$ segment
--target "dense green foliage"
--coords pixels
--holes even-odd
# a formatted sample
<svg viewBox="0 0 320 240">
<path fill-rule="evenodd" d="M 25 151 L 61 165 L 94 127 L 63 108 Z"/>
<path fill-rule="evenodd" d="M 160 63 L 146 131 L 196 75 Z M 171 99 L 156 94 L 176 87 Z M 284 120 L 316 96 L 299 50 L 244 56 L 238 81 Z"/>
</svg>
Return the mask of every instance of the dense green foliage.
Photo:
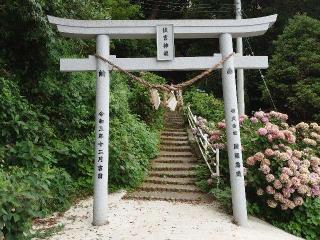
<svg viewBox="0 0 320 240">
<path fill-rule="evenodd" d="M 202 116 L 213 121 L 218 121 L 223 118 L 224 114 L 224 109 L 223 102 L 220 100 L 214 97 L 212 94 L 208 94 L 195 89 L 194 87 L 183 93 L 184 103 L 185 101 L 186 105 L 190 105 L 192 111 L 195 115 Z"/>
<path fill-rule="evenodd" d="M 139 115 L 132 114 L 132 110 L 129 110 L 129 99 L 131 104 L 135 104 L 136 108 L 133 107 L 134 110 L 139 111 L 139 102 L 141 101 L 150 106 L 147 102 L 149 100 L 148 91 L 144 89 L 140 89 L 139 93 L 143 94 L 143 97 L 135 93 L 136 89 L 132 86 L 130 91 L 125 83 L 126 79 L 122 76 L 117 74 L 113 79 L 112 87 L 111 106 L 110 112 L 111 120 L 110 126 L 111 130 L 110 139 L 110 166 L 109 164 L 110 179 L 111 183 L 114 188 L 125 187 L 134 187 L 141 181 L 148 167 L 149 159 L 155 157 L 158 149 L 158 139 L 157 130 L 161 129 L 162 125 L 162 116 L 161 111 L 157 113 L 153 111 L 154 119 L 151 118 L 151 109 L 148 114 L 149 118 L 146 119 L 152 122 L 150 125 L 151 129 L 143 122 L 139 121 Z M 150 81 L 164 81 L 160 79 L 150 74 L 149 77 Z M 89 167 L 92 168 L 92 163 Z"/>
<path fill-rule="evenodd" d="M 140 16 L 139 6 L 130 4 L 127 0 L 89 1 L 40 1 L 30 0 L 26 1 L 14 0 L 2 5 L 0 11 L 2 22 L 0 29 L 3 36 L 0 40 L 1 47 L 0 56 L 0 184 L 0 237 L 10 240 L 29 239 L 28 231 L 33 218 L 42 217 L 54 211 L 61 211 L 68 207 L 74 198 L 92 192 L 94 148 L 95 73 L 63 74 L 59 72 L 59 58 L 65 56 L 84 56 L 94 53 L 95 45 L 93 41 L 70 40 L 58 36 L 48 24 L 46 14 L 72 18 L 88 18 L 99 19 L 108 17 L 124 19 Z M 122 74 L 111 74 L 110 111 L 110 131 L 109 184 L 110 190 L 134 187 L 141 181 L 148 168 L 149 159 L 153 158 L 158 150 L 158 132 L 162 126 L 163 111 L 154 112 L 149 101 L 148 90 L 130 81 Z M 148 81 L 161 83 L 164 79 L 152 74 L 142 76 Z M 114 41 L 112 47 L 119 45 L 117 52 L 128 47 L 120 41 Z M 136 46 L 141 43 L 133 42 Z"/>
<path fill-rule="evenodd" d="M 280 110 L 289 113 L 296 119 L 305 120 L 320 120 L 320 68 L 320 21 L 306 16 L 297 16 L 290 21 L 288 25 L 275 43 L 275 50 L 270 65 L 271 65 L 267 73 L 268 84 L 272 90 L 272 93 L 275 97 L 275 101 Z"/>
<path fill-rule="evenodd" d="M 0 119 L 2 132 L 0 153 L 1 163 L 0 185 L 2 186 L 0 194 L 1 203 L 0 208 L 5 217 L 0 225 L 3 233 L 10 239 L 17 239 L 30 225 L 31 217 L 41 216 L 56 210 L 62 210 L 69 205 L 69 201 L 77 193 L 90 193 L 92 188 L 93 160 L 93 128 L 86 133 L 82 133 L 85 138 L 68 138 L 64 134 L 59 137 L 59 131 L 55 131 L 56 123 L 40 112 L 36 111 L 34 106 L 28 103 L 25 98 L 19 95 L 19 91 L 13 81 L 1 78 L 2 93 L 0 99 L 1 112 Z M 158 138 L 157 131 L 162 125 L 162 116 L 161 111 L 154 115 L 154 119 L 149 116 L 150 127 L 141 121 L 142 117 L 133 113 L 140 110 L 136 108 L 129 109 L 129 98 L 133 104 L 143 100 L 146 104 L 148 100 L 147 90 L 140 89 L 144 96 L 135 96 L 135 86 L 130 86 L 134 93 L 129 92 L 128 80 L 119 74 L 112 75 L 110 114 L 111 119 L 110 128 L 110 189 L 116 189 L 136 186 L 142 179 L 148 167 L 149 160 L 157 154 Z M 153 81 L 163 80 L 150 74 L 147 78 Z M 87 125 L 88 121 L 93 121 L 82 119 L 83 123 Z M 93 101 L 82 104 L 94 105 Z M 95 93 L 91 92 L 93 98 Z"/>
<path fill-rule="evenodd" d="M 0 237 L 3 236 L 10 240 L 19 239 L 23 239 L 24 233 L 27 233 L 29 228 L 31 227 L 31 220 L 35 217 L 42 217 L 51 212 L 59 210 L 60 211 L 66 209 L 69 205 L 70 194 L 72 191 L 72 181 L 69 175 L 64 169 L 50 167 L 42 168 L 41 171 L 32 171 L 28 169 L 16 167 L 11 167 L 5 170 L 1 169 L 0 172 L 0 185 L 1 189 L 0 198 L 0 209 L 1 214 L 0 223 Z"/>
</svg>

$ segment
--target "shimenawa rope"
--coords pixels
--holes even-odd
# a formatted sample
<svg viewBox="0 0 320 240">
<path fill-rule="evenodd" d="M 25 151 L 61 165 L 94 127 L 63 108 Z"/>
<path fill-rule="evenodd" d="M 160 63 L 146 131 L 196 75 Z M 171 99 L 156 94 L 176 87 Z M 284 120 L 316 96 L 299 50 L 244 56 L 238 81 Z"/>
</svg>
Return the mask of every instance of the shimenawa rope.
<svg viewBox="0 0 320 240">
<path fill-rule="evenodd" d="M 97 54 L 95 54 L 96 57 L 101 60 L 115 68 L 121 72 L 127 75 L 144 86 L 151 89 L 156 89 L 162 91 L 168 92 L 172 91 L 176 91 L 191 85 L 208 75 L 216 69 L 223 64 L 231 57 L 236 53 L 233 52 L 224 58 L 219 62 L 211 67 L 211 68 L 204 71 L 198 75 L 190 79 L 185 81 L 182 83 L 174 85 L 162 84 L 154 84 L 147 81 L 141 78 L 136 76 L 120 67 L 113 63 L 109 60 Z"/>
</svg>

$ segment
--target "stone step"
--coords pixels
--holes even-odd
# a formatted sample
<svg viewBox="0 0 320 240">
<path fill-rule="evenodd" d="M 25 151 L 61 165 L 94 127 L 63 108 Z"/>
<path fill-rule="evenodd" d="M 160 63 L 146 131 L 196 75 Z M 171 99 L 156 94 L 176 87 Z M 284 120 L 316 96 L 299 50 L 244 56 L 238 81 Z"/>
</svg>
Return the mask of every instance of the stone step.
<svg viewBox="0 0 320 240">
<path fill-rule="evenodd" d="M 161 135 L 162 136 L 174 136 L 187 137 L 187 132 L 178 132 L 174 131 L 176 132 L 170 131 L 163 131 Z"/>
<path fill-rule="evenodd" d="M 195 185 L 196 179 L 197 178 L 190 178 L 184 177 L 186 178 L 182 178 L 160 177 L 147 177 L 145 180 L 145 182 L 159 184 L 168 184 L 185 185 Z"/>
<path fill-rule="evenodd" d="M 164 120 L 172 120 L 183 121 L 186 119 L 182 116 L 176 116 L 172 115 L 174 116 L 165 115 L 164 118 Z"/>
<path fill-rule="evenodd" d="M 185 125 L 185 122 L 183 121 L 175 121 L 169 120 L 165 122 L 164 125 Z"/>
<path fill-rule="evenodd" d="M 153 162 L 160 163 L 198 163 L 198 159 L 194 158 L 158 158 L 154 160 L 153 161 Z"/>
<path fill-rule="evenodd" d="M 182 120 L 175 120 L 169 119 L 167 120 L 165 119 L 164 125 L 172 124 L 181 125 L 185 125 L 185 122 Z"/>
<path fill-rule="evenodd" d="M 187 132 L 185 128 L 181 127 L 173 126 L 175 127 L 168 127 L 164 128 L 164 129 L 161 133 L 165 135 L 166 133 L 170 134 L 173 133 L 177 133 L 178 135 L 181 134 L 184 136 L 186 136 L 188 132 Z M 183 128 L 183 132 L 182 130 Z"/>
<path fill-rule="evenodd" d="M 166 122 L 163 124 L 184 124 L 185 123 L 184 120 L 177 120 L 173 119 L 169 119 L 164 121 Z"/>
<path fill-rule="evenodd" d="M 180 129 L 184 127 L 184 125 L 165 125 L 165 130 L 163 131 L 170 132 L 183 132 L 187 133 L 187 131 L 186 130 L 182 131 L 178 131 L 174 130 L 175 128 Z M 171 129 L 167 131 L 166 128 L 170 128 Z"/>
<path fill-rule="evenodd" d="M 192 152 L 190 151 L 177 152 L 171 151 L 160 151 L 159 155 L 157 156 L 162 157 L 168 157 L 172 158 L 179 157 L 177 158 L 186 157 L 192 157 L 194 156 Z"/>
<path fill-rule="evenodd" d="M 161 145 L 165 146 L 163 145 L 178 146 L 189 146 L 189 141 L 180 141 L 166 140 L 162 140 L 161 143 Z"/>
<path fill-rule="evenodd" d="M 199 203 L 211 203 L 212 199 L 207 195 L 202 193 L 196 193 L 190 192 L 186 193 L 168 192 L 151 192 L 141 191 L 137 191 L 128 194 L 124 197 L 127 199 L 151 200 L 174 201 L 186 202 Z"/>
<path fill-rule="evenodd" d="M 165 114 L 164 117 L 164 119 L 175 119 L 184 120 L 184 116 L 180 115 L 169 115 Z"/>
<path fill-rule="evenodd" d="M 173 116 L 167 115 L 165 115 L 164 118 L 166 120 L 173 120 L 184 121 L 185 120 L 184 116 L 182 116 L 180 115 L 181 116 L 176 115 L 178 116 L 171 115 Z"/>
<path fill-rule="evenodd" d="M 184 116 L 183 112 L 166 112 L 165 111 L 164 116 L 176 116 L 180 117 Z"/>
<path fill-rule="evenodd" d="M 175 129 L 176 128 L 183 128 L 186 126 L 183 124 L 179 125 L 181 124 L 177 125 L 179 124 L 165 124 L 164 127 L 167 128 Z M 186 132 L 185 130 L 184 132 Z"/>
<path fill-rule="evenodd" d="M 175 116 L 182 117 L 183 115 L 183 113 L 181 112 L 168 112 L 164 113 L 164 116 Z"/>
<path fill-rule="evenodd" d="M 188 141 L 188 137 L 186 136 L 161 136 L 161 142 L 162 140 L 171 141 Z"/>
<path fill-rule="evenodd" d="M 153 192 L 158 192 L 156 191 L 163 192 L 201 192 L 196 186 L 192 185 L 184 185 L 166 184 L 162 184 L 148 183 L 144 183 L 138 188 L 140 191 Z"/>
<path fill-rule="evenodd" d="M 154 177 L 164 177 L 181 178 L 187 177 L 190 178 L 190 177 L 192 178 L 196 177 L 196 173 L 193 171 L 173 171 L 169 170 L 163 171 L 156 171 L 152 170 L 149 172 L 149 176 Z"/>
<path fill-rule="evenodd" d="M 169 171 L 167 170 L 174 171 L 182 171 L 195 170 L 197 165 L 193 163 L 165 163 L 153 162 L 151 168 L 152 170 L 159 171 Z"/>
<path fill-rule="evenodd" d="M 165 123 L 174 122 L 185 122 L 185 119 L 180 117 L 165 117 L 164 119 Z"/>
<path fill-rule="evenodd" d="M 165 128 L 164 131 L 167 132 L 187 132 L 185 128 Z"/>
<path fill-rule="evenodd" d="M 165 151 L 181 152 L 191 151 L 191 147 L 189 146 L 179 146 L 165 145 L 161 144 L 160 149 L 160 150 Z"/>
</svg>

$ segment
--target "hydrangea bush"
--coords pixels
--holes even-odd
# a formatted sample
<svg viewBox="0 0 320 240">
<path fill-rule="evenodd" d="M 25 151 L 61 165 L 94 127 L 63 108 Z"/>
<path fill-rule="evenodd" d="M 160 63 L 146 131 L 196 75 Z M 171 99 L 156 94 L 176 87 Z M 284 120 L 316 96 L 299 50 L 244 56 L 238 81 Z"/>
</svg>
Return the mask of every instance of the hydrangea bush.
<svg viewBox="0 0 320 240">
<path fill-rule="evenodd" d="M 251 213 L 266 216 L 265 209 L 271 214 L 268 220 L 290 220 L 290 216 L 293 216 L 294 209 L 301 209 L 306 201 L 319 200 L 320 194 L 320 126 L 316 123 L 309 124 L 302 122 L 291 127 L 287 122 L 288 116 L 285 114 L 273 111 L 268 113 L 261 111 L 257 111 L 251 118 L 242 115 L 239 119 L 241 131 L 241 135 L 247 195 Z M 221 149 L 221 171 L 226 181 L 228 181 L 228 166 L 226 146 L 226 126 L 225 121 L 214 123 L 210 123 L 205 119 L 201 117 L 197 117 L 196 123 L 206 135 L 213 147 Z M 315 236 L 320 237 L 320 214 L 318 214 L 316 223 L 318 227 L 318 232 Z M 297 231 L 296 234 L 304 236 L 308 238 L 308 235 Z M 194 134 L 197 134 L 196 129 L 193 129 Z"/>
</svg>

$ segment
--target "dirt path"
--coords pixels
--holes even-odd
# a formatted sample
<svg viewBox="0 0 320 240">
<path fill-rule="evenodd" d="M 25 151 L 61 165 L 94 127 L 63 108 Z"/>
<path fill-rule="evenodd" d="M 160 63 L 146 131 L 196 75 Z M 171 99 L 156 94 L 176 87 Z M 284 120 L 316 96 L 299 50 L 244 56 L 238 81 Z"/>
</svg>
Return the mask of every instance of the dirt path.
<svg viewBox="0 0 320 240">
<path fill-rule="evenodd" d="M 217 205 L 201 204 L 196 205 L 184 203 L 159 201 L 122 200 L 123 193 L 110 194 L 109 209 L 109 225 L 94 228 L 91 224 L 92 220 L 92 198 L 82 201 L 64 214 L 64 216 L 57 219 L 58 223 L 66 225 L 63 230 L 48 239 L 53 240 L 106 240 L 110 239 L 115 240 L 222 240 L 294 240 L 299 239 L 262 221 L 254 218 L 250 218 L 249 227 L 245 228 L 238 227 L 231 222 L 232 217 L 222 212 Z"/>
</svg>

